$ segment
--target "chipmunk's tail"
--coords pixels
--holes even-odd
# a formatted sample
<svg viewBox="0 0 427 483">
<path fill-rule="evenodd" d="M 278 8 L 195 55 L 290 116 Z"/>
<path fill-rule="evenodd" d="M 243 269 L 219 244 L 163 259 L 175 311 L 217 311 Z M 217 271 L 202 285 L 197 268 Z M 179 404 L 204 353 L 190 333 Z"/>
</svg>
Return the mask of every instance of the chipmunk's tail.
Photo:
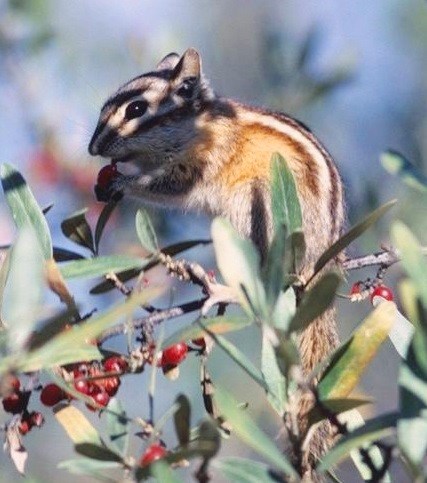
<svg viewBox="0 0 427 483">
<path fill-rule="evenodd" d="M 306 375 L 310 374 L 317 364 L 322 361 L 338 346 L 339 342 L 336 325 L 336 309 L 333 307 L 326 311 L 309 325 L 300 336 L 300 351 L 302 360 L 303 370 Z M 316 429 L 310 438 L 308 443 L 299 456 L 299 465 L 302 471 L 303 481 L 323 481 L 315 474 L 314 469 L 318 460 L 332 445 L 336 438 L 336 433 L 334 429 L 328 421 L 324 421 Z M 307 415 L 315 402 L 312 394 L 304 394 L 301 398 L 298 409 L 298 426 L 300 437 L 300 441 L 304 441 L 307 434 L 308 426 Z"/>
</svg>

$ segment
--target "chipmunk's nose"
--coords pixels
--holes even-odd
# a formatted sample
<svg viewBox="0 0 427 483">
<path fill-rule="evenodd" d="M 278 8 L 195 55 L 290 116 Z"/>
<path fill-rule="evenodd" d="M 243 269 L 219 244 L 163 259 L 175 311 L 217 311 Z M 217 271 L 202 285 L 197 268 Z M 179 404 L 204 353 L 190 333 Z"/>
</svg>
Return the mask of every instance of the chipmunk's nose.
<svg viewBox="0 0 427 483">
<path fill-rule="evenodd" d="M 97 135 L 96 130 L 94 134 L 95 135 L 93 135 L 89 144 L 88 149 L 90 155 L 95 156 L 99 154 L 99 150 L 96 142 L 97 138 Z"/>
</svg>

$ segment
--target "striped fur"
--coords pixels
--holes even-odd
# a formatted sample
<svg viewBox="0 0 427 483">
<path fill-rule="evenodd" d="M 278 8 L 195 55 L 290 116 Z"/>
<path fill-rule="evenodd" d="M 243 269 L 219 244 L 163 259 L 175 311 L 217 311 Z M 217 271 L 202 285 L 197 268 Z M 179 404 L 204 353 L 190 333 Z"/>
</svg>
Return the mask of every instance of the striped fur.
<svg viewBox="0 0 427 483">
<path fill-rule="evenodd" d="M 272 153 L 279 152 L 285 158 L 294 175 L 303 213 L 303 227 L 306 239 L 307 252 L 301 275 L 308 278 L 319 255 L 339 237 L 344 219 L 343 189 L 338 171 L 330 155 L 310 130 L 297 121 L 283 114 L 252 107 L 214 95 L 201 71 L 200 57 L 191 49 L 180 58 L 174 54 L 164 59 L 158 70 L 133 79 L 108 100 L 101 111 L 100 119 L 89 148 L 90 152 L 117 160 L 130 161 L 138 167 L 141 175 L 131 177 L 123 176 L 117 180 L 116 188 L 129 196 L 140 198 L 147 202 L 188 211 L 196 211 L 228 217 L 241 235 L 252 238 L 264 257 L 272 236 L 272 220 L 270 200 L 270 161 Z M 309 371 L 338 344 L 334 313 L 331 309 L 309 326 L 301 336 L 300 346 L 305 370 Z M 148 101 L 149 108 L 141 118 L 126 120 L 125 115 L 127 106 L 136 100 Z M 197 79 L 190 97 L 179 95 L 187 78 Z M 314 452 L 319 453 L 324 444 L 319 438 Z"/>
</svg>

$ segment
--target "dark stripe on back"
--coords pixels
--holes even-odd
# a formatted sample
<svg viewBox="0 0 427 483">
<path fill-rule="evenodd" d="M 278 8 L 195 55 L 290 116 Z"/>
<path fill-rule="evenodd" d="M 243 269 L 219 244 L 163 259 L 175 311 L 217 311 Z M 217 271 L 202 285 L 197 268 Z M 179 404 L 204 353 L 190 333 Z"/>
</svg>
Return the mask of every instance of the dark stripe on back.
<svg viewBox="0 0 427 483">
<path fill-rule="evenodd" d="M 265 203 L 263 190 L 258 181 L 255 181 L 252 186 L 251 195 L 251 225 L 250 238 L 258 248 L 261 256 L 261 262 L 263 262 L 268 249 L 268 237 L 267 214 Z"/>
<path fill-rule="evenodd" d="M 329 173 L 331 184 L 330 196 L 328 205 L 331 222 L 331 230 L 330 232 L 331 240 L 335 241 L 340 234 L 342 227 L 342 216 L 338 208 L 343 203 L 341 185 L 341 179 L 337 168 L 330 154 L 309 128 L 299 121 L 283 113 L 257 108 L 250 107 L 250 110 L 263 114 L 269 115 L 276 119 L 289 125 L 296 129 L 319 150 L 325 160 Z"/>
</svg>

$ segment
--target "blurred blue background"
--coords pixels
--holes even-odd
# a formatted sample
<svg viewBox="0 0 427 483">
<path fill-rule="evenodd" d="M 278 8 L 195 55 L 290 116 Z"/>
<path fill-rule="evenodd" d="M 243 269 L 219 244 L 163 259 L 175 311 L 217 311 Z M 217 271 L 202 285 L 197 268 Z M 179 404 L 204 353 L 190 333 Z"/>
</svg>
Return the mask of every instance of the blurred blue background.
<svg viewBox="0 0 427 483">
<path fill-rule="evenodd" d="M 309 125 L 335 157 L 345 181 L 349 221 L 353 222 L 386 200 L 398 196 L 402 201 L 396 212 L 402 217 L 410 217 L 419 235 L 425 233 L 425 215 L 416 198 L 380 167 L 379 154 L 387 148 L 397 149 L 423 170 L 427 159 L 427 119 L 425 107 L 427 98 L 427 6 L 425 1 L 315 0 L 201 0 L 197 1 L 171 0 L 72 1 L 62 0 L 0 0 L 0 160 L 15 164 L 25 176 L 42 206 L 55 203 L 48 217 L 56 245 L 73 247 L 60 233 L 60 220 L 87 205 L 89 219 L 94 222 L 102 206 L 93 199 L 92 188 L 103 160 L 88 157 L 87 146 L 101 106 L 107 96 L 128 79 L 153 68 L 162 57 L 173 50 L 181 53 L 191 45 L 202 53 L 204 69 L 216 92 L 254 104 L 285 111 Z M 50 416 L 43 431 L 33 431 L 25 440 L 30 452 L 29 473 L 41 481 L 57 480 L 56 462 L 71 456 L 71 446 Z M 362 389 L 377 399 L 374 411 L 383 411 L 395 407 L 397 357 L 386 347 L 367 373 Z M 151 210 L 163 244 L 184 239 L 209 236 L 209 221 L 200 217 Z M 137 242 L 132 223 L 138 204 L 125 201 L 118 216 L 112 220 L 102 247 L 104 253 L 132 251 Z M 193 392 L 196 407 L 199 403 L 197 361 L 191 358 L 179 383 L 160 380 L 159 396 L 165 408 L 172 403 L 172 390 Z M 229 373 L 220 363 L 223 354 L 214 353 L 212 363 L 217 379 L 253 398 L 247 379 L 229 361 Z M 120 395 L 133 416 L 146 411 L 146 380 L 139 385 L 125 383 Z M 370 307 L 342 304 L 340 330 L 345 338 Z M 387 242 L 387 223 L 382 223 L 358 244 L 353 254 L 377 249 L 381 242 Z M 13 240 L 13 225 L 4 202 L 0 206 L 0 245 Z M 79 302 L 87 309 L 104 306 L 119 298 L 117 294 L 104 298 L 89 297 L 80 287 L 77 291 Z M 263 425 L 273 433 L 277 422 L 267 407 L 254 408 L 263 418 Z M 2 482 L 18 479 L 5 456 L 0 456 Z M 253 333 L 233 337 L 233 341 L 248 348 L 248 354 L 256 350 Z M 208 265 L 214 263 L 209 249 L 194 250 L 190 255 Z M 227 443 L 234 455 L 245 450 L 236 443 Z M 74 478 L 62 471 L 61 480 L 71 482 Z M 390 284 L 399 273 L 395 268 L 390 276 Z M 345 481 L 358 481 L 356 476 L 348 474 Z M 180 288 L 178 293 L 191 297 L 191 293 Z M 195 419 L 203 414 L 197 409 Z"/>
</svg>

